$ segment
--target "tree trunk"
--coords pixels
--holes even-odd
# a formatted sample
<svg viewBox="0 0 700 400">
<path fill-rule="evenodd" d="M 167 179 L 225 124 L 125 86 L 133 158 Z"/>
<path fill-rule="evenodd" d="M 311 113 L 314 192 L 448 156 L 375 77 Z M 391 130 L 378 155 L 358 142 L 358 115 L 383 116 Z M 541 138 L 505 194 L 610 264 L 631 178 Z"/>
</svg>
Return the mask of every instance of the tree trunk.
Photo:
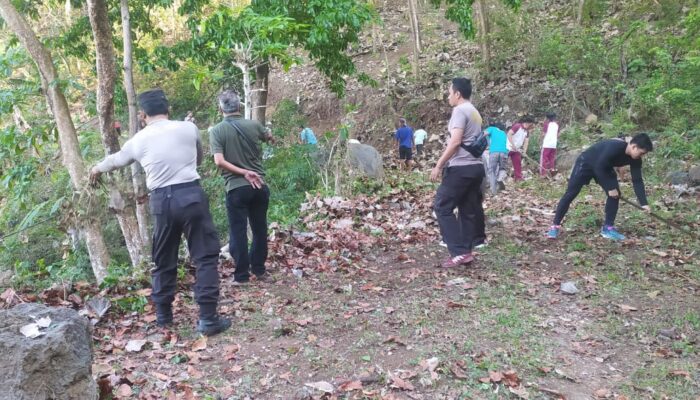
<svg viewBox="0 0 700 400">
<path fill-rule="evenodd" d="M 586 0 L 579 0 L 578 2 L 577 19 L 577 24 L 580 26 L 584 25 L 583 24 L 583 16 L 585 9 Z"/>
<path fill-rule="evenodd" d="M 120 0 L 121 13 L 123 36 L 123 56 L 124 86 L 127 98 L 129 119 L 129 136 L 132 137 L 139 131 L 140 125 L 137 113 L 136 95 L 133 77 L 133 53 L 130 20 L 130 14 L 128 6 L 128 0 Z M 148 192 L 145 180 L 145 173 L 138 161 L 131 164 L 132 179 L 132 183 L 135 195 L 136 211 L 136 215 L 141 239 L 145 248 L 149 248 L 151 237 L 149 231 L 149 216 L 147 203 L 148 197 Z"/>
<path fill-rule="evenodd" d="M 252 119 L 259 121 L 264 127 L 266 119 L 266 113 L 268 92 L 269 76 L 269 63 L 265 62 L 255 67 L 256 78 L 253 87 L 252 99 L 253 101 L 251 108 L 252 108 Z"/>
<path fill-rule="evenodd" d="M 41 43 L 27 23 L 10 2 L 10 0 L 0 0 L 0 14 L 9 28 L 13 31 L 37 65 L 39 71 L 44 92 L 56 122 L 63 161 L 63 165 L 67 168 L 73 188 L 78 191 L 84 190 L 85 178 L 85 170 L 80 150 L 75 127 L 71 118 L 69 107 L 61 88 L 51 55 Z M 88 219 L 77 221 L 85 234 L 89 256 L 94 274 L 98 283 L 102 282 L 106 276 L 109 257 L 103 238 L 100 224 L 96 221 Z"/>
<path fill-rule="evenodd" d="M 485 4 L 486 0 L 476 0 L 474 4 L 477 15 L 478 31 L 479 41 L 483 60 L 486 67 L 487 71 L 491 71 L 491 59 L 489 35 L 489 26 L 486 6 Z"/>
<path fill-rule="evenodd" d="M 419 77 L 419 56 L 422 51 L 421 35 L 418 17 L 418 9 L 417 0 L 408 0 L 409 5 L 411 29 L 412 34 L 413 38 L 413 51 L 414 55 L 413 66 L 413 73 L 415 78 L 418 79 Z"/>
<path fill-rule="evenodd" d="M 112 40 L 113 36 L 108 14 L 107 3 L 103 0 L 87 0 L 88 14 L 95 42 L 97 78 L 98 83 L 97 94 L 97 109 L 100 130 L 104 147 L 107 154 L 117 153 L 120 149 L 119 138 L 113 125 L 114 121 L 114 93 L 116 77 L 116 69 L 114 45 Z M 133 191 L 131 196 L 116 189 L 110 191 L 110 207 L 115 213 L 121 229 L 132 264 L 135 268 L 142 262 L 145 251 L 137 220 L 133 210 Z"/>
<path fill-rule="evenodd" d="M 243 79 L 244 101 L 244 118 L 248 119 L 252 119 L 252 86 L 250 76 L 250 69 L 248 64 L 240 61 L 235 64 L 242 71 Z"/>
</svg>

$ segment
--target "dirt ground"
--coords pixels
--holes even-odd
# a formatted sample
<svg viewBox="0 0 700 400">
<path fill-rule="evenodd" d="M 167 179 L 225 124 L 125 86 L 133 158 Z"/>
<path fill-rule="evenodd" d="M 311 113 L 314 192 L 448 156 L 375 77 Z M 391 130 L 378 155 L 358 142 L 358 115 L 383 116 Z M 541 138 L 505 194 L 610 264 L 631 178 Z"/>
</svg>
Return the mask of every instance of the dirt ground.
<svg viewBox="0 0 700 400">
<path fill-rule="evenodd" d="M 485 201 L 489 242 L 469 267 L 446 270 L 436 266 L 448 253 L 439 244 L 438 230 L 429 210 L 433 189 L 427 184 L 413 191 L 395 191 L 379 200 L 360 202 L 325 219 L 337 221 L 354 214 L 351 225 L 336 225 L 325 245 L 295 245 L 302 257 L 292 262 L 275 256 L 277 242 L 294 242 L 293 236 L 273 235 L 271 282 L 253 282 L 242 288 L 231 286 L 231 265 L 222 264 L 222 313 L 234 318 L 233 329 L 220 336 L 204 339 L 193 332 L 196 310 L 185 282 L 178 298 L 175 329 L 165 331 L 155 328 L 152 307 L 147 305 L 143 314 L 128 314 L 97 325 L 95 375 L 120 398 L 171 399 L 572 399 L 699 399 L 700 355 L 698 350 L 700 269 L 697 259 L 700 244 L 628 207 L 621 209 L 618 225 L 630 237 L 624 242 L 610 242 L 597 235 L 603 200 L 595 188 L 583 192 L 567 218 L 565 236 L 554 242 L 543 237 L 563 184 L 533 179 Z M 365 240 L 358 236 L 371 220 L 384 219 L 385 233 L 374 232 L 366 245 L 336 250 L 333 243 Z M 697 198 L 674 203 L 674 211 L 685 211 L 689 221 L 697 214 Z M 579 292 L 569 296 L 560 290 L 561 282 L 574 282 Z M 665 191 L 652 189 L 652 198 L 668 204 Z M 290 264 L 305 262 L 301 278 L 294 275 Z M 132 340 L 142 345 L 136 352 L 125 349 Z"/>
</svg>

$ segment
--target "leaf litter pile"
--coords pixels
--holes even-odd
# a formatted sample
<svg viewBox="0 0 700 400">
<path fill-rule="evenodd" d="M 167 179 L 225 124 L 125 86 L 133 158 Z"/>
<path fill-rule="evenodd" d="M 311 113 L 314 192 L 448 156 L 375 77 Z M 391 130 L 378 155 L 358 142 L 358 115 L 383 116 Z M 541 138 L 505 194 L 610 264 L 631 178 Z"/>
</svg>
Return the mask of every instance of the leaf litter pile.
<svg viewBox="0 0 700 400">
<path fill-rule="evenodd" d="M 53 288 L 36 296 L 7 290 L 0 297 L 4 308 L 26 300 L 77 308 L 94 322 L 95 357 L 93 370 L 103 398 L 175 399 L 446 399 L 469 398 L 572 399 L 690 398 L 698 395 L 698 368 L 697 332 L 699 328 L 697 244 L 666 230 L 656 222 L 620 213 L 620 225 L 635 228 L 630 240 L 614 244 L 595 237 L 597 228 L 574 216 L 562 240 L 554 243 L 543 238 L 557 200 L 543 199 L 535 189 L 516 189 L 485 200 L 489 246 L 478 254 L 475 266 L 447 271 L 436 267 L 447 251 L 438 245 L 439 231 L 431 209 L 434 192 L 429 189 L 394 190 L 384 197 L 326 198 L 309 196 L 302 208 L 304 229 L 295 230 L 271 225 L 269 268 L 273 282 L 251 282 L 246 288 L 232 287 L 232 263 L 222 259 L 221 313 L 234 319 L 232 331 L 209 339 L 194 333 L 197 309 L 191 296 L 192 273 L 183 278 L 174 304 L 176 324 L 172 330 L 157 329 L 149 289 L 100 291 L 87 284 Z M 602 199 L 584 195 L 574 207 L 589 207 L 602 213 Z M 651 365 L 664 372 L 653 380 L 645 375 L 653 375 Z"/>
</svg>

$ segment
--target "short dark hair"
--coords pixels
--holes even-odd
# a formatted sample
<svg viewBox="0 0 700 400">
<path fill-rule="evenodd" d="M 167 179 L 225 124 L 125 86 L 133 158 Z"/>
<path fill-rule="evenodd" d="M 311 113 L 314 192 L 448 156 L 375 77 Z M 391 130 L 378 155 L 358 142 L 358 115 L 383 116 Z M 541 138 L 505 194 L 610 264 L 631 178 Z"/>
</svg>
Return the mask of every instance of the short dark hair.
<svg viewBox="0 0 700 400">
<path fill-rule="evenodd" d="M 535 121 L 533 117 L 528 115 L 523 117 L 520 120 L 521 123 L 535 123 Z"/>
<path fill-rule="evenodd" d="M 651 139 L 647 133 L 640 133 L 631 138 L 630 144 L 635 144 L 639 148 L 645 150 L 649 152 L 653 151 L 653 144 Z"/>
<path fill-rule="evenodd" d="M 163 115 L 169 113 L 169 103 L 162 89 L 154 89 L 143 92 L 138 95 L 138 100 L 139 106 L 147 116 Z"/>
<path fill-rule="evenodd" d="M 400 126 L 403 127 L 407 125 L 407 123 L 405 118 L 401 117 L 398 121 Z"/>
<path fill-rule="evenodd" d="M 551 121 L 556 119 L 557 117 L 556 113 L 555 113 L 551 111 L 545 114 L 546 118 Z"/>
<path fill-rule="evenodd" d="M 460 93 L 461 97 L 468 100 L 471 98 L 472 90 L 472 84 L 470 79 L 464 78 L 454 78 L 451 82 L 453 90 Z"/>
</svg>

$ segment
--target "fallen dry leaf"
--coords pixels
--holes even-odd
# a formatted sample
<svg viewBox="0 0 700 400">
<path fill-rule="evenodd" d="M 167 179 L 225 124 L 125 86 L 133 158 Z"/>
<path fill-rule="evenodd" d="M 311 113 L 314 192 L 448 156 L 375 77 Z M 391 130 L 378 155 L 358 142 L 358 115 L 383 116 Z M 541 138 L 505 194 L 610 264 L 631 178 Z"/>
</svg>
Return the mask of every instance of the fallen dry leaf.
<svg viewBox="0 0 700 400">
<path fill-rule="evenodd" d="M 120 398 L 127 398 L 131 397 L 133 393 L 131 387 L 127 384 L 122 384 L 122 386 L 121 384 L 117 390 L 116 395 L 116 396 Z"/>
<path fill-rule="evenodd" d="M 320 382 L 316 382 L 306 383 L 305 386 L 310 387 L 323 392 L 328 393 L 333 393 L 335 390 L 334 386 L 328 382 L 324 381 L 318 381 Z"/>
<path fill-rule="evenodd" d="M 455 364 L 451 365 L 451 372 L 456 376 L 454 377 L 465 379 L 463 378 L 468 378 L 468 377 L 464 370 L 459 366 Z"/>
<path fill-rule="evenodd" d="M 603 388 L 597 390 L 593 393 L 595 398 L 602 399 L 608 398 L 611 395 L 610 390 Z"/>
<path fill-rule="evenodd" d="M 618 307 L 623 311 L 621 312 L 626 313 L 632 311 L 637 311 L 639 310 L 635 307 L 629 305 L 623 304 L 619 304 Z"/>
<path fill-rule="evenodd" d="M 391 376 L 391 378 L 392 383 L 391 386 L 395 388 L 401 389 L 403 390 L 412 391 L 415 389 L 413 385 L 407 380 L 402 379 L 395 375 Z"/>
<path fill-rule="evenodd" d="M 135 340 L 129 340 L 127 344 L 126 345 L 125 350 L 128 352 L 140 352 L 145 344 L 147 343 L 147 340 L 137 340 L 133 339 Z"/>
<path fill-rule="evenodd" d="M 495 371 L 489 371 L 489 378 L 491 382 L 496 383 L 501 382 L 503 379 L 503 375 L 501 372 Z"/>
<path fill-rule="evenodd" d="M 206 349 L 207 347 L 207 336 L 203 336 L 193 342 L 191 348 L 192 351 L 201 351 Z"/>
<path fill-rule="evenodd" d="M 672 377 L 683 377 L 689 380 L 690 380 L 690 374 L 688 371 L 682 370 L 673 370 L 669 372 L 669 376 Z"/>
<path fill-rule="evenodd" d="M 529 393 L 524 387 L 520 386 L 518 387 L 510 387 L 508 388 L 510 392 L 517 396 L 518 398 L 526 400 L 529 399 Z"/>
<path fill-rule="evenodd" d="M 504 384 L 510 387 L 519 387 L 520 385 L 520 380 L 517 374 L 514 370 L 510 370 L 502 373 L 503 377 Z"/>
<path fill-rule="evenodd" d="M 363 386 L 362 382 L 358 380 L 353 380 L 355 381 L 348 381 L 343 383 L 339 385 L 338 390 L 346 392 L 356 390 L 362 390 Z"/>
</svg>

